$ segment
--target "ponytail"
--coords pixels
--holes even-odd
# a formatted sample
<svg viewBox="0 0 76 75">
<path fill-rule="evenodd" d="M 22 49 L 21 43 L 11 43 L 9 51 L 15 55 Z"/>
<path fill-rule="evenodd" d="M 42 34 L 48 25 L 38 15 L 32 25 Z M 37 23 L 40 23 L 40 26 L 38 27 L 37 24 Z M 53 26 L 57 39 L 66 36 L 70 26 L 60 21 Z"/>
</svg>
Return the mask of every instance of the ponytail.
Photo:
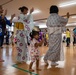
<svg viewBox="0 0 76 75">
<path fill-rule="evenodd" d="M 31 39 L 33 39 L 33 35 L 31 31 L 30 35 Z"/>
<path fill-rule="evenodd" d="M 19 9 L 22 13 L 24 10 L 24 9 L 28 10 L 28 8 L 24 6 L 20 7 Z"/>
</svg>

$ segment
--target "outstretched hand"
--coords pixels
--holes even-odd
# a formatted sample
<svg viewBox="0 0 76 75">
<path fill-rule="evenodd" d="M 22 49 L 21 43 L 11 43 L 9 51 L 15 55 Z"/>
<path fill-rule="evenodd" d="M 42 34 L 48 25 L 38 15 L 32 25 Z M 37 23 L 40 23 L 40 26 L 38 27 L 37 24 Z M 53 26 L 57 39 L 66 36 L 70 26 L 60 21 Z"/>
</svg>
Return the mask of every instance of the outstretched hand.
<svg viewBox="0 0 76 75">
<path fill-rule="evenodd" d="M 15 16 L 15 14 L 14 14 L 12 15 L 11 16 L 10 23 L 12 23 L 12 21 Z"/>
<path fill-rule="evenodd" d="M 7 15 L 7 8 L 4 13 L 4 16 Z"/>
<path fill-rule="evenodd" d="M 34 10 L 33 6 L 31 10 L 30 8 L 30 15 Z"/>
<path fill-rule="evenodd" d="M 70 14 L 69 16 L 69 12 L 67 12 L 67 18 L 69 18 Z"/>
</svg>

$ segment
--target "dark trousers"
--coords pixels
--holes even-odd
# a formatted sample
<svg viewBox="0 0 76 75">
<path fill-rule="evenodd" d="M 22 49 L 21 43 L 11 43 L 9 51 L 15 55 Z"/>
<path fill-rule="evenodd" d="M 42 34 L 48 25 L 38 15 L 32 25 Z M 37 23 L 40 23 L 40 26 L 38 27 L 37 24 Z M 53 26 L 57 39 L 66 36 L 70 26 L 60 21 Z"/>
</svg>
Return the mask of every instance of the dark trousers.
<svg viewBox="0 0 76 75">
<path fill-rule="evenodd" d="M 70 38 L 67 38 L 66 41 L 68 47 L 70 44 Z"/>
<path fill-rule="evenodd" d="M 2 47 L 4 40 L 4 35 L 0 36 L 0 47 Z"/>
<path fill-rule="evenodd" d="M 6 43 L 8 46 L 9 42 L 9 35 L 7 35 L 6 38 Z"/>
<path fill-rule="evenodd" d="M 76 44 L 76 37 L 73 37 L 73 45 Z"/>
</svg>

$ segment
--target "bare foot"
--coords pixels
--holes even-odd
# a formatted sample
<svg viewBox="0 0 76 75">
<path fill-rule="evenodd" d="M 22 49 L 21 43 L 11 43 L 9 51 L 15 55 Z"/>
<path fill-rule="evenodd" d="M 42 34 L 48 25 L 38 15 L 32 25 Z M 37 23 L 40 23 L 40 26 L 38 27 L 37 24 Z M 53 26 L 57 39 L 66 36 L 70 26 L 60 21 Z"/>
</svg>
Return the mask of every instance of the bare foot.
<svg viewBox="0 0 76 75">
<path fill-rule="evenodd" d="M 52 66 L 48 66 L 47 69 L 50 69 L 51 67 Z"/>
<path fill-rule="evenodd" d="M 29 71 L 34 72 L 34 70 L 33 69 L 29 69 Z"/>
<path fill-rule="evenodd" d="M 36 70 L 40 71 L 42 70 L 38 68 Z"/>
<path fill-rule="evenodd" d="M 45 63 L 45 66 L 48 66 L 48 63 Z"/>
</svg>

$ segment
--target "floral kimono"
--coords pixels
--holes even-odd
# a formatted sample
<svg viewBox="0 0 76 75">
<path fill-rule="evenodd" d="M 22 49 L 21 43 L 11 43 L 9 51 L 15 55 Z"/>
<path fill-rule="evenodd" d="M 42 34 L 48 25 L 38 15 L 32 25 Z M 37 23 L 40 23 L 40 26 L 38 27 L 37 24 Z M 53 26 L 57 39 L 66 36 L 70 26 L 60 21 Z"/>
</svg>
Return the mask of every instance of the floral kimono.
<svg viewBox="0 0 76 75">
<path fill-rule="evenodd" d="M 30 24 L 34 25 L 32 24 L 30 19 L 32 19 L 32 16 L 30 15 L 26 16 L 28 15 L 19 14 L 21 15 L 18 17 L 18 23 L 16 24 L 17 28 L 18 29 L 16 34 L 17 44 L 17 50 L 18 52 L 17 57 L 17 61 L 21 62 L 24 61 L 24 62 L 28 60 L 28 54 L 27 41 L 27 36 L 30 32 L 33 27 L 32 25 L 30 28 Z M 32 20 L 32 22 L 33 22 L 33 21 Z"/>
<path fill-rule="evenodd" d="M 36 49 L 35 44 L 39 42 L 35 39 L 33 39 L 32 41 L 31 39 L 30 50 L 31 62 L 36 62 L 34 61 L 39 60 L 40 52 L 39 53 L 39 48 L 37 48 Z"/>
<path fill-rule="evenodd" d="M 54 13 L 53 13 L 48 17 L 47 22 L 47 28 L 49 36 L 49 49 L 44 57 L 44 61 L 46 62 L 47 60 L 54 61 L 55 61 L 55 62 L 63 59 L 63 58 L 62 54 L 63 55 L 62 51 L 63 53 L 62 48 L 62 44 L 61 46 L 62 42 L 62 33 L 63 29 L 67 23 L 68 21 L 68 19 L 64 19 L 64 18 L 59 16 L 58 14 Z M 62 57 L 62 58 L 61 59 L 61 57 Z"/>
</svg>

